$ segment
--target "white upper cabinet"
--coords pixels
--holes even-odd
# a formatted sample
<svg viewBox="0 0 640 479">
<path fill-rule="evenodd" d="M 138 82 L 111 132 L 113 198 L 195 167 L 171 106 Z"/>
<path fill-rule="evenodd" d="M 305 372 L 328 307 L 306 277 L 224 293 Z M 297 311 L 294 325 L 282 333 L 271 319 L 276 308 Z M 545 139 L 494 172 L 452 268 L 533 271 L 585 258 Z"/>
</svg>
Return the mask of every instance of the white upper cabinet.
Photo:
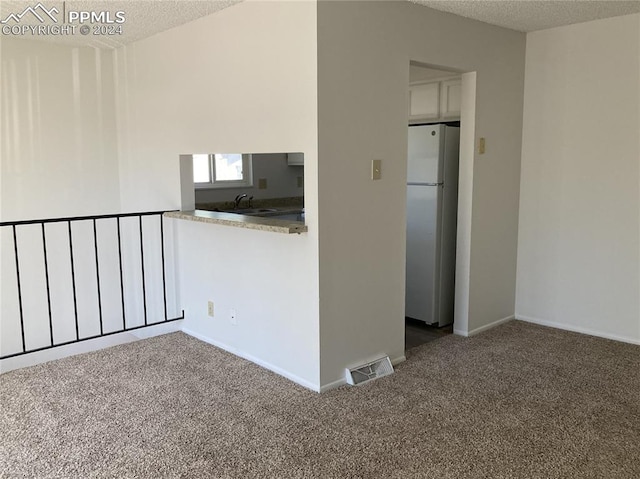
<svg viewBox="0 0 640 479">
<path fill-rule="evenodd" d="M 417 83 L 410 85 L 409 90 L 409 119 L 410 123 L 417 123 L 422 121 L 441 120 L 454 120 L 459 119 L 460 115 L 461 99 L 461 77 L 433 81 Z"/>
<path fill-rule="evenodd" d="M 287 164 L 290 166 L 303 166 L 304 164 L 304 153 L 299 152 L 297 153 L 287 153 Z"/>
<path fill-rule="evenodd" d="M 439 118 L 439 107 L 440 85 L 438 81 L 434 83 L 427 83 L 410 86 L 409 114 L 411 118 Z"/>
<path fill-rule="evenodd" d="M 455 79 L 447 80 L 441 82 L 441 93 L 440 108 L 441 116 L 445 118 L 460 118 L 461 102 L 461 78 L 457 78 Z"/>
</svg>

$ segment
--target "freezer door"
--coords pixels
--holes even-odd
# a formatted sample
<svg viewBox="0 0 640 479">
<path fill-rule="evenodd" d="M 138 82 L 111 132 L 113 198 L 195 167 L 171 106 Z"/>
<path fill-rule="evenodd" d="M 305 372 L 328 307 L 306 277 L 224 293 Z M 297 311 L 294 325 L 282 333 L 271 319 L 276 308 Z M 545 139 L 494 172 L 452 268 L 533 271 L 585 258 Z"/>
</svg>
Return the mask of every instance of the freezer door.
<svg viewBox="0 0 640 479">
<path fill-rule="evenodd" d="M 408 160 L 407 183 L 429 183 L 434 184 L 443 182 L 443 165 L 444 125 L 420 125 L 420 126 L 409 126 L 408 149 Z"/>
<path fill-rule="evenodd" d="M 441 220 L 440 207 L 442 199 L 442 186 L 429 186 L 407 185 L 407 234 L 405 315 L 431 324 L 438 322 L 440 283 L 440 260 Z"/>
</svg>

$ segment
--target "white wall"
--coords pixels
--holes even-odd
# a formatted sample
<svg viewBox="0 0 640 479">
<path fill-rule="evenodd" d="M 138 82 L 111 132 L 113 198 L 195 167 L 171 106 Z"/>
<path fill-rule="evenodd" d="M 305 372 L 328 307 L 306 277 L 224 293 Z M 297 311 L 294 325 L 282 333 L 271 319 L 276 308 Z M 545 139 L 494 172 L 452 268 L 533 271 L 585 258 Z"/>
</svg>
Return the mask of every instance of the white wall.
<svg viewBox="0 0 640 479">
<path fill-rule="evenodd" d="M 4 221 L 119 212 L 120 208 L 118 166 L 115 157 L 117 150 L 113 88 L 113 64 L 110 52 L 88 47 L 77 48 L 38 41 L 15 39 L 3 37 L 0 44 L 1 56 L 1 158 L 0 162 L 1 200 L 0 215 Z"/>
<path fill-rule="evenodd" d="M 640 341 L 640 15 L 630 15 L 531 33 L 527 35 L 525 100 L 524 113 L 516 314 L 518 318 L 549 325 L 632 342 Z"/>
<path fill-rule="evenodd" d="M 217 13 L 116 50 L 118 126 L 121 132 L 120 164 L 123 205 L 133 208 L 175 208 L 180 206 L 179 155 L 184 153 L 227 151 L 258 152 L 304 151 L 307 234 L 293 236 L 174 220 L 179 242 L 181 300 L 186 312 L 185 330 L 273 369 L 315 390 L 319 387 L 317 151 L 317 67 L 316 6 L 314 2 L 244 2 Z M 238 325 L 229 323 L 229 309 L 237 309 Z M 207 317 L 207 301 L 214 301 L 214 318 Z"/>
<path fill-rule="evenodd" d="M 465 134 L 465 123 L 461 134 L 470 140 L 482 136 L 487 138 L 487 154 L 474 158 L 464 158 L 464 165 L 473 165 L 473 172 L 462 173 L 472 179 L 473 210 L 462 215 L 471 219 L 470 238 L 458 244 L 469 245 L 469 254 L 458 254 L 470 261 L 468 284 L 468 320 L 465 335 L 514 314 L 514 309 L 525 35 L 404 2 L 319 2 L 318 11 L 319 67 L 319 141 L 321 380 L 324 385 L 340 379 L 346 367 L 385 353 L 396 359 L 404 354 L 404 293 L 407 120 L 407 102 L 410 60 L 463 72 L 477 71 L 475 133 Z M 370 181 L 370 163 L 373 158 L 382 159 L 382 181 Z M 474 149 L 472 145 L 462 145 L 466 156 Z"/>
</svg>

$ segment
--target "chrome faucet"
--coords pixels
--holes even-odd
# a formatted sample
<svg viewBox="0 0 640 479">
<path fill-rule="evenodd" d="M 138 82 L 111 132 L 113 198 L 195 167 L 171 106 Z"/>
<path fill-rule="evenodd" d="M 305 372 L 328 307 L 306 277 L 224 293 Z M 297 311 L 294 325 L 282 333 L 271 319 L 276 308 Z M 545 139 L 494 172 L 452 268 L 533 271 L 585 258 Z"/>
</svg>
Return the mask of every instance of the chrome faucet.
<svg viewBox="0 0 640 479">
<path fill-rule="evenodd" d="M 239 206 L 242 199 L 247 197 L 247 194 L 240 194 L 236 196 L 234 202 L 234 209 L 238 209 Z"/>
</svg>

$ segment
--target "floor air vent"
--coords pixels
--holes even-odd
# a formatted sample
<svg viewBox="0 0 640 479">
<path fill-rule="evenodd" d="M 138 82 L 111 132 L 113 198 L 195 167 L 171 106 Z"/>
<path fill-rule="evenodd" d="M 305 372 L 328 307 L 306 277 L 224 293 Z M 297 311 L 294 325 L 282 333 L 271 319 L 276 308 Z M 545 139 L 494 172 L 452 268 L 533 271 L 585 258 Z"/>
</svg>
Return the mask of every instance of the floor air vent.
<svg viewBox="0 0 640 479">
<path fill-rule="evenodd" d="M 374 379 L 386 376 L 392 374 L 394 369 L 388 356 L 383 358 L 346 370 L 346 378 L 349 385 L 359 385 L 370 381 Z"/>
</svg>

